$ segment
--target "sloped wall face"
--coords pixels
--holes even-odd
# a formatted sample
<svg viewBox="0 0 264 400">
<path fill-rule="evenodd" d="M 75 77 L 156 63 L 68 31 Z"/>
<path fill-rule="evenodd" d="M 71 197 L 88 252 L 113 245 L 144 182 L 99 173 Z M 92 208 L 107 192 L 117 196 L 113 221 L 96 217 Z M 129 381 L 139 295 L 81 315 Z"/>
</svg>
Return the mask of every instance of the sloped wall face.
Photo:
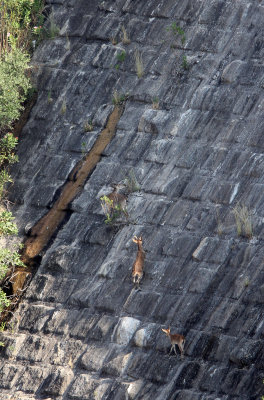
<svg viewBox="0 0 264 400">
<path fill-rule="evenodd" d="M 113 110 L 112 97 L 126 101 L 113 138 L 78 194 L 65 209 L 67 216 L 41 253 L 42 261 L 11 322 L 13 329 L 1 335 L 6 345 L 1 351 L 0 399 L 84 399 L 231 400 L 258 400 L 264 392 L 263 320 L 264 308 L 263 238 L 264 100 L 263 34 L 264 2 L 255 0 L 113 1 L 51 0 L 55 22 L 60 28 L 60 36 L 43 42 L 36 50 L 33 63 L 39 93 L 37 102 L 22 133 L 19 148 L 20 167 L 14 173 L 15 183 L 10 192 L 10 200 L 15 201 L 17 219 L 23 233 L 29 235 L 35 224 L 56 202 L 74 167 L 93 146 Z M 128 177 L 133 170 L 141 189 L 128 195 L 128 222 L 112 227 L 105 224 L 99 198 L 105 188 Z M 145 253 L 145 274 L 139 292 L 133 288 L 131 273 L 138 246 L 131 239 L 142 234 Z M 186 336 L 184 360 L 170 352 L 170 340 L 160 329 L 170 326 L 172 332 Z M 141 78 L 135 66 L 135 54 L 142 55 L 144 73 Z M 122 25 L 126 30 L 131 43 L 122 43 Z"/>
</svg>

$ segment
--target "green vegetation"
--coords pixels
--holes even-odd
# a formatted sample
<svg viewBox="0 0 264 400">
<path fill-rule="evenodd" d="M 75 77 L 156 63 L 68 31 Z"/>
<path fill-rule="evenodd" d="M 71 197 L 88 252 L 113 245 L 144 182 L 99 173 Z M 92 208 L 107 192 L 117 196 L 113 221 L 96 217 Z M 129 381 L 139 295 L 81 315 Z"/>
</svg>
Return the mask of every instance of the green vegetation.
<svg viewBox="0 0 264 400">
<path fill-rule="evenodd" d="M 184 45 L 186 39 L 184 30 L 179 26 L 178 26 L 176 22 L 174 22 L 165 29 L 173 34 L 175 38 L 180 37 L 182 45 Z"/>
<path fill-rule="evenodd" d="M 152 107 L 154 110 L 158 110 L 159 108 L 159 99 L 156 95 L 152 100 Z"/>
<path fill-rule="evenodd" d="M 93 124 L 91 119 L 87 120 L 89 121 L 85 121 L 84 126 L 84 131 L 87 132 L 91 132 L 93 129 Z"/>
<path fill-rule="evenodd" d="M 121 105 L 128 99 L 129 95 L 127 94 L 121 93 L 123 94 L 118 93 L 116 89 L 113 94 L 112 104 L 113 103 L 115 105 Z"/>
<path fill-rule="evenodd" d="M 16 224 L 13 222 L 14 218 L 12 215 L 12 213 L 7 211 L 2 211 L 0 214 L 0 235 L 15 235 L 19 232 L 18 231 Z"/>
<path fill-rule="evenodd" d="M 115 204 L 113 200 L 111 200 L 107 195 L 103 195 L 105 196 L 100 197 L 101 205 L 103 210 L 106 217 L 105 221 L 103 221 L 107 224 L 112 225 L 117 222 L 118 219 L 124 214 L 127 219 L 128 215 L 126 209 L 122 208 L 123 207 L 119 204 Z"/>
<path fill-rule="evenodd" d="M 29 57 L 25 52 L 14 45 L 9 52 L 4 52 L 0 60 L 0 130 L 11 127 L 13 121 L 17 120 L 23 108 L 22 104 L 25 100 L 29 89 L 31 85 L 29 79 L 25 74 L 29 61 Z"/>
<path fill-rule="evenodd" d="M 30 58 L 29 54 L 39 41 L 43 34 L 44 15 L 42 13 L 44 9 L 44 0 L 0 0 L 0 8 L 1 12 L 0 25 L 0 237 L 12 236 L 17 234 L 18 230 L 11 212 L 4 207 L 4 202 L 6 194 L 6 188 L 7 184 L 13 182 L 9 172 L 9 166 L 19 161 L 15 151 L 19 139 L 8 130 L 12 130 L 14 123 L 19 117 L 23 109 L 25 100 L 31 98 L 35 90 L 31 85 L 29 64 Z M 19 254 L 17 245 L 13 245 L 6 248 L 0 247 L 0 283 L 4 280 L 11 280 L 12 276 L 12 270 L 17 266 L 24 266 Z M 5 292 L 0 287 L 0 313 L 12 303 Z M 5 326 L 1 325 L 0 330 L 3 330 Z M 5 345 L 1 341 L 0 346 Z M 6 278 L 9 273 L 10 277 Z"/>
<path fill-rule="evenodd" d="M 32 40 L 40 33 L 44 21 L 44 17 L 42 14 L 44 7 L 44 0 L 0 0 L 1 17 L 0 24 L 0 54 L 2 54 L 10 51 L 12 47 L 20 48 L 25 50 L 30 48 Z"/>
<path fill-rule="evenodd" d="M 184 55 L 183 56 L 182 66 L 184 70 L 188 70 L 189 69 L 188 60 L 187 62 L 187 57 L 188 56 Z"/>
<path fill-rule="evenodd" d="M 124 62 L 126 57 L 126 52 L 124 51 L 119 52 L 121 53 L 117 53 L 116 57 L 118 62 L 120 62 L 116 64 L 115 67 L 118 70 L 120 67 L 120 63 L 123 63 Z"/>
<path fill-rule="evenodd" d="M 2 200 L 4 196 L 5 192 L 5 187 L 7 183 L 11 183 L 12 179 L 8 172 L 8 165 L 12 164 L 18 161 L 18 159 L 14 152 L 15 148 L 17 144 L 18 138 L 13 136 L 13 134 L 9 132 L 1 139 L 0 140 L 0 200 Z"/>
</svg>

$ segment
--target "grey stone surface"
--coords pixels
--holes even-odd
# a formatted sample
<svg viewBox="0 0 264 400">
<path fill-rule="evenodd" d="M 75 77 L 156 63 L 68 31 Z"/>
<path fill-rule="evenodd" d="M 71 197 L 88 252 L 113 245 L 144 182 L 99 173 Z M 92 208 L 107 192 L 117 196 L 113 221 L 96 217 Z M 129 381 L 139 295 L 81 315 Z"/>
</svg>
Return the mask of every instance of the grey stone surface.
<svg viewBox="0 0 264 400">
<path fill-rule="evenodd" d="M 13 168 L 14 183 L 9 192 L 21 235 L 30 235 L 31 229 L 55 202 L 75 165 L 82 159 L 84 150 L 89 152 L 105 125 L 112 110 L 114 92 L 127 98 L 115 135 L 78 195 L 67 207 L 67 217 L 41 254 L 41 261 L 20 305 L 0 339 L 6 346 L 0 348 L 2 362 L 0 368 L 0 399 L 117 400 L 259 400 L 264 393 L 264 374 L 263 331 L 264 327 L 263 218 L 263 159 L 264 57 L 263 34 L 264 3 L 256 0 L 186 0 L 182 1 L 166 0 L 48 0 L 60 30 L 58 37 L 42 42 L 35 52 L 32 63 L 39 97 L 20 136 L 18 151 L 20 163 Z M 105 224 L 99 199 L 103 189 L 128 177 L 132 170 L 140 185 L 140 190 L 129 194 L 127 207 L 131 222 L 112 227 Z M 131 238 L 142 234 L 146 257 L 142 291 L 134 291 L 131 280 L 131 272 L 137 249 Z M 238 202 L 249 209 L 253 226 L 252 239 L 239 236 L 233 209 Z M 185 358 L 169 354 L 170 342 L 161 329 L 170 325 L 173 332 L 186 335 Z M 134 57 L 137 48 L 141 52 L 144 68 L 144 77 L 137 78 Z M 185 31 L 185 41 L 170 28 L 174 22 Z M 131 44 L 122 43 L 122 25 L 127 31 Z M 85 123 L 92 120 L 92 132 L 85 132 Z M 126 52 L 124 61 L 117 60 L 121 50 Z M 160 109 L 155 109 L 152 102 L 158 99 Z"/>
</svg>

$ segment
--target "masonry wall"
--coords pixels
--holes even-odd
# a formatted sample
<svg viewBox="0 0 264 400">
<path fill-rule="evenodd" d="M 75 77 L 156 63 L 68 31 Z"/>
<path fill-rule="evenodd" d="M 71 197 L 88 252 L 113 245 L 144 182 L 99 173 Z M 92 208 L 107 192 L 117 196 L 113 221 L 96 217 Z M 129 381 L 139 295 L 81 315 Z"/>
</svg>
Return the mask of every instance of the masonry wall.
<svg viewBox="0 0 264 400">
<path fill-rule="evenodd" d="M 161 0 L 105 0 L 50 0 L 55 21 L 60 28 L 59 36 L 40 44 L 33 57 L 34 74 L 38 89 L 38 99 L 21 134 L 18 152 L 20 162 L 13 174 L 15 182 L 10 191 L 22 237 L 30 236 L 34 226 L 53 206 L 58 198 L 74 167 L 93 146 L 113 110 L 114 92 L 126 99 L 115 135 L 76 197 L 66 208 L 66 216 L 49 242 L 39 254 L 40 265 L 10 323 L 13 328 L 0 335 L 6 346 L 1 349 L 0 384 L 0 399 L 67 399 L 238 400 L 259 400 L 264 392 L 263 320 L 264 278 L 263 264 L 264 170 L 264 95 L 263 39 L 264 2 L 255 0 Z M 128 195 L 129 223 L 112 227 L 105 224 L 99 198 L 104 188 L 129 176 L 133 170 L 141 189 Z M 133 289 L 131 271 L 136 254 L 136 245 L 132 241 L 133 235 L 142 236 L 146 253 L 145 272 L 141 292 Z M 169 326 L 186 337 L 185 359 L 169 354 L 170 342 L 161 329 Z M 251 214 L 252 235 L 239 235 L 233 209 L 237 204 L 244 205 Z M 138 79 L 135 68 L 135 50 L 143 56 L 144 76 Z M 120 40 L 123 24 L 132 43 L 124 45 Z M 182 27 L 184 34 L 173 33 L 174 25 Z M 92 131 L 86 131 L 85 125 L 92 120 Z M 125 50 L 125 59 L 121 62 L 118 55 Z M 153 100 L 159 103 L 159 109 L 153 108 Z"/>
</svg>

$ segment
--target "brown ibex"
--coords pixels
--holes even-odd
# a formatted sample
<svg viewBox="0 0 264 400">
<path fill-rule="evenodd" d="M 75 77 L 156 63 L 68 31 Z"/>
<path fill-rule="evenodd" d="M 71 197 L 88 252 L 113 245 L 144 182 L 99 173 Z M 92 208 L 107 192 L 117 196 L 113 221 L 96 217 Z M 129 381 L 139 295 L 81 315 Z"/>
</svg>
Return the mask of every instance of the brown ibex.
<svg viewBox="0 0 264 400">
<path fill-rule="evenodd" d="M 185 338 L 183 335 L 179 334 L 171 334 L 170 331 L 170 327 L 167 329 L 162 329 L 163 332 L 170 338 L 171 344 L 170 355 L 173 349 L 174 349 L 175 354 L 177 355 L 176 349 L 175 346 L 177 344 L 180 350 L 181 354 L 181 359 L 185 358 L 184 357 L 184 350 Z"/>
<path fill-rule="evenodd" d="M 142 280 L 143 274 L 145 255 L 145 253 L 142 244 L 142 236 L 138 237 L 134 236 L 132 240 L 138 245 L 138 249 L 136 259 L 133 265 L 132 274 L 132 275 L 134 286 L 137 286 L 138 290 L 142 290 L 141 289 L 139 285 L 141 280 Z"/>
</svg>

